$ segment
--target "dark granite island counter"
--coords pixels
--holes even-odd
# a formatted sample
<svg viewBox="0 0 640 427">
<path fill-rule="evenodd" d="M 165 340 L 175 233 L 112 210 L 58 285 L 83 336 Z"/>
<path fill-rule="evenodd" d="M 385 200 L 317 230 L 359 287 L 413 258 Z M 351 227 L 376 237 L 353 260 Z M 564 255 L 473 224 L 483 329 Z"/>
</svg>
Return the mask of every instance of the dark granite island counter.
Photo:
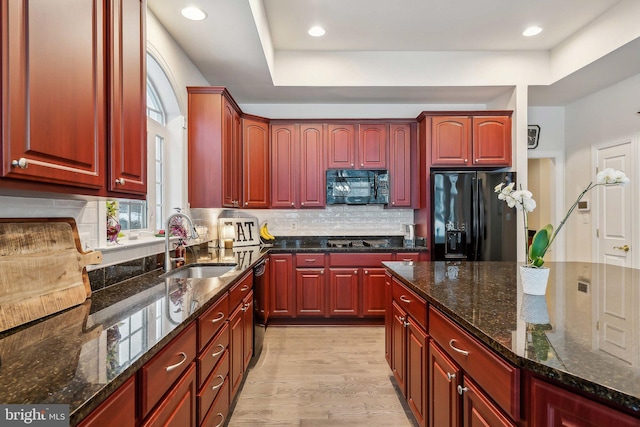
<svg viewBox="0 0 640 427">
<path fill-rule="evenodd" d="M 545 263 L 551 270 L 546 296 L 523 295 L 516 262 L 387 262 L 383 263 L 395 278 L 424 298 L 429 306 L 439 310 L 481 342 L 526 373 L 549 381 L 617 408 L 640 418 L 640 270 L 601 264 L 568 262 L 564 263 Z"/>
</svg>

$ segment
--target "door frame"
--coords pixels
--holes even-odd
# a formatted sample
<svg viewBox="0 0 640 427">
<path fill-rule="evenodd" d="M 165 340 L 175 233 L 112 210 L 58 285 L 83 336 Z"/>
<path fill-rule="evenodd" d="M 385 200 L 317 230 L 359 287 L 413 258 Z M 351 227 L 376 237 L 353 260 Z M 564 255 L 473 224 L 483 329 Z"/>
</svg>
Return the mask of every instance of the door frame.
<svg viewBox="0 0 640 427">
<path fill-rule="evenodd" d="M 599 150 L 630 143 L 631 159 L 634 163 L 630 169 L 635 171 L 640 164 L 640 134 L 634 134 L 629 136 L 619 138 L 598 144 L 592 144 L 591 149 L 591 170 L 595 171 L 598 166 L 598 154 Z M 627 175 L 632 180 L 628 185 L 632 195 L 631 200 L 632 205 L 631 210 L 632 215 L 631 222 L 632 229 L 631 234 L 631 248 L 637 252 L 640 251 L 640 226 L 633 226 L 640 221 L 640 198 L 634 199 L 633 195 L 638 193 L 638 172 L 631 176 Z M 592 263 L 599 263 L 600 246 L 598 238 L 596 234 L 599 222 L 598 210 L 595 208 L 594 217 L 592 224 Z M 640 268 L 640 257 L 631 254 L 631 268 Z M 593 198 L 596 202 L 591 206 L 596 206 L 600 203 L 599 196 L 599 192 L 595 191 Z"/>
<path fill-rule="evenodd" d="M 531 150 L 527 154 L 528 159 L 551 159 L 554 165 L 554 178 L 556 182 L 565 182 L 565 158 L 564 151 L 549 150 L 545 151 Z M 564 184 L 555 188 L 555 197 L 553 213 L 552 224 L 558 224 L 564 215 L 564 192 L 565 194 Z M 561 262 L 565 261 L 566 248 L 564 233 L 559 233 L 554 242 L 556 250 L 554 258 L 554 262 Z"/>
</svg>

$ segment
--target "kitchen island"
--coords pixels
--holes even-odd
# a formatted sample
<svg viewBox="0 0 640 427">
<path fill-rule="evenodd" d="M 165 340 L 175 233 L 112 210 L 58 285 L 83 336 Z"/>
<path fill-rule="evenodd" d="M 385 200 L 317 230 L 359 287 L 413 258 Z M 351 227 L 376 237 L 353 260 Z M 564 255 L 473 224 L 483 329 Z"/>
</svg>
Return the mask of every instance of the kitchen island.
<svg viewBox="0 0 640 427">
<path fill-rule="evenodd" d="M 640 315 L 640 271 L 610 265 L 572 262 L 544 264 L 552 269 L 546 296 L 523 295 L 516 263 L 508 262 L 385 262 L 388 271 L 397 282 L 423 299 L 429 311 L 423 322 L 431 322 L 423 328 L 430 337 L 442 335 L 433 321 L 461 330 L 511 368 L 513 392 L 522 398 L 505 397 L 504 409 L 518 425 L 523 420 L 531 421 L 532 413 L 539 409 L 533 408 L 530 385 L 536 381 L 566 390 L 631 415 L 632 426 L 640 422 L 640 385 Z M 458 358 L 459 352 L 450 350 L 460 344 L 444 341 L 438 349 L 445 348 Z M 424 412 L 429 413 L 426 402 Z"/>
</svg>

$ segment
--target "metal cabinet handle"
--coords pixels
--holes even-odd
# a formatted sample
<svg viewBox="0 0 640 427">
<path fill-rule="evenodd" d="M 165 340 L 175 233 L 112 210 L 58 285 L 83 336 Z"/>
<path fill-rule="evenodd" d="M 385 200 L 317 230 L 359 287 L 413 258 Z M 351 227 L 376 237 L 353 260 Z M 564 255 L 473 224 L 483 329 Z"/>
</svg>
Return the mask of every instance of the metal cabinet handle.
<svg viewBox="0 0 640 427">
<path fill-rule="evenodd" d="M 244 205 L 247 206 L 250 204 L 247 202 L 245 202 Z"/>
<path fill-rule="evenodd" d="M 354 270 L 354 274 L 358 274 L 358 271 L 356 270 Z"/>
<path fill-rule="evenodd" d="M 292 201 L 291 206 L 295 206 L 295 205 Z"/>
<path fill-rule="evenodd" d="M 125 181 L 126 182 L 124 178 L 118 178 L 115 180 L 115 184 L 124 185 L 125 185 Z"/>
<path fill-rule="evenodd" d="M 408 299 L 403 295 L 401 295 L 400 298 L 401 301 L 405 303 L 409 303 L 412 301 Z"/>
<path fill-rule="evenodd" d="M 359 166 L 364 167 L 364 163 L 360 163 L 362 164 Z"/>
<path fill-rule="evenodd" d="M 399 316 L 401 317 L 396 316 L 397 320 L 402 323 L 404 323 L 405 319 L 405 317 L 403 316 Z"/>
<path fill-rule="evenodd" d="M 454 343 L 456 342 L 455 339 L 451 339 L 449 342 L 449 346 L 455 351 L 465 356 L 469 356 L 469 352 L 455 347 Z"/>
<path fill-rule="evenodd" d="M 212 386 L 212 390 L 216 390 L 220 388 L 224 383 L 224 377 L 222 375 L 218 375 L 217 378 L 221 380 L 220 384 L 218 385 Z"/>
<path fill-rule="evenodd" d="M 183 364 L 187 359 L 187 357 L 186 353 L 182 352 L 180 352 L 179 355 L 182 356 L 183 359 L 179 362 L 176 364 L 166 367 L 166 372 L 169 372 L 177 368 Z"/>
<path fill-rule="evenodd" d="M 304 206 L 306 204 L 303 202 L 301 202 L 301 206 Z"/>
<path fill-rule="evenodd" d="M 351 163 L 350 166 L 353 167 L 354 167 L 354 163 Z"/>
<path fill-rule="evenodd" d="M 244 292 L 248 290 L 249 290 L 249 286 L 246 285 L 244 286 L 239 290 L 243 292 Z"/>
<path fill-rule="evenodd" d="M 448 372 L 447 373 L 447 377 L 449 381 L 452 381 L 456 376 L 456 374 L 452 374 Z"/>
<path fill-rule="evenodd" d="M 221 417 L 221 422 L 214 427 L 220 427 L 224 424 L 225 420 L 225 418 L 223 414 L 219 412 L 219 413 L 216 414 L 216 417 Z"/>
<path fill-rule="evenodd" d="M 17 160 L 13 160 L 11 163 L 12 166 L 17 167 L 22 169 L 26 169 L 28 166 L 28 160 L 25 158 L 21 158 Z"/>
<path fill-rule="evenodd" d="M 369 273 L 368 269 L 367 271 L 366 269 L 364 272 L 365 275 L 368 275 Z"/>
<path fill-rule="evenodd" d="M 219 312 L 217 317 L 211 320 L 211 322 L 215 324 L 216 323 L 224 319 L 225 315 L 223 314 L 225 313 Z"/>
<path fill-rule="evenodd" d="M 461 395 L 465 392 L 469 391 L 467 387 L 463 387 L 460 385 L 458 385 L 457 388 L 458 393 Z"/>
<path fill-rule="evenodd" d="M 629 245 L 624 244 L 626 245 L 622 246 L 615 246 L 612 248 L 622 250 L 626 252 L 628 252 L 630 249 Z"/>
<path fill-rule="evenodd" d="M 466 164 L 468 161 L 468 159 L 465 158 L 464 161 Z"/>
<path fill-rule="evenodd" d="M 305 259 L 305 262 L 314 262 L 317 260 L 313 259 Z"/>
<path fill-rule="evenodd" d="M 319 274 L 324 275 L 324 269 L 319 272 L 321 273 Z"/>
<path fill-rule="evenodd" d="M 224 352 L 226 348 L 222 344 L 218 344 L 218 347 L 222 349 L 221 350 L 211 354 L 212 357 L 216 357 L 223 353 Z"/>
<path fill-rule="evenodd" d="M 403 324 L 405 328 L 409 326 L 410 324 L 410 322 L 406 321 L 404 321 Z"/>
</svg>

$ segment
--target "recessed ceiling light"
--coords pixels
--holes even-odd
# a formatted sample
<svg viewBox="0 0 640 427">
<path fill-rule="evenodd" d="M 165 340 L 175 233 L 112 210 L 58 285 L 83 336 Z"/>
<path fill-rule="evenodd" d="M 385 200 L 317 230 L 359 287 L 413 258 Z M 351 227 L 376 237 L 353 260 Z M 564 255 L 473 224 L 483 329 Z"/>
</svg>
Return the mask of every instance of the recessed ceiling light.
<svg viewBox="0 0 640 427">
<path fill-rule="evenodd" d="M 320 37 L 324 35 L 325 33 L 325 29 L 319 26 L 313 26 L 315 27 L 311 27 L 308 31 L 308 34 L 314 37 Z"/>
<path fill-rule="evenodd" d="M 522 35 L 527 37 L 534 36 L 542 32 L 542 28 L 541 28 L 537 26 L 533 26 L 529 27 L 523 31 Z"/>
<path fill-rule="evenodd" d="M 190 20 L 198 21 L 203 20 L 207 17 L 206 13 L 200 9 L 194 6 L 183 8 L 181 12 L 184 17 Z"/>
</svg>

